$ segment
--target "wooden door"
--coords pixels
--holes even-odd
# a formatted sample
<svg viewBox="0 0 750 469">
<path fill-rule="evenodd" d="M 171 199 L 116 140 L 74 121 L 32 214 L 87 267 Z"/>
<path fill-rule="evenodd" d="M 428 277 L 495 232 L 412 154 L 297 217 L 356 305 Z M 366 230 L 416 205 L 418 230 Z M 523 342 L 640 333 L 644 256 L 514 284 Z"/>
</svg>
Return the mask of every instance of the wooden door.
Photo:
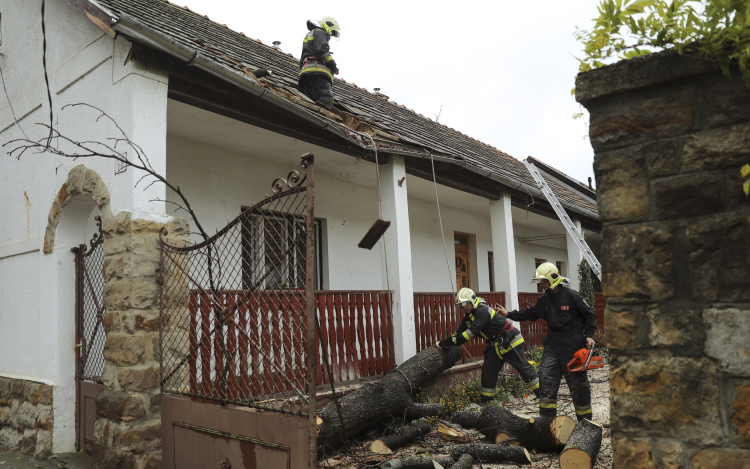
<svg viewBox="0 0 750 469">
<path fill-rule="evenodd" d="M 470 287 L 470 264 L 469 251 L 468 236 L 466 235 L 454 234 L 455 253 L 456 279 L 457 290 Z"/>
</svg>

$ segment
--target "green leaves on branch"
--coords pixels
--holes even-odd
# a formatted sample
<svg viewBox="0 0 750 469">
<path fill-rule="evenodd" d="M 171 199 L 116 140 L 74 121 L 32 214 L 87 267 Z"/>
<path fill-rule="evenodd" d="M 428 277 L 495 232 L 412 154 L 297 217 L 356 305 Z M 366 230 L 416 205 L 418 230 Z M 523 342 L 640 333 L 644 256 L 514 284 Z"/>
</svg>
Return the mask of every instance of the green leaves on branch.
<svg viewBox="0 0 750 469">
<path fill-rule="evenodd" d="M 743 184 L 743 189 L 746 195 L 746 199 L 750 194 L 750 164 L 745 164 L 741 169 L 741 174 L 744 179 L 745 177 L 745 180 Z"/>
<path fill-rule="evenodd" d="M 698 57 L 718 63 L 726 77 L 731 80 L 730 64 L 738 64 L 746 85 L 750 90 L 750 0 L 601 0 L 598 6 L 599 15 L 595 20 L 594 28 L 590 30 L 576 29 L 575 38 L 583 44 L 584 57 L 580 60 L 579 71 L 583 72 L 605 65 L 605 61 L 628 59 L 649 54 L 654 51 L 675 50 L 679 53 Z"/>
</svg>

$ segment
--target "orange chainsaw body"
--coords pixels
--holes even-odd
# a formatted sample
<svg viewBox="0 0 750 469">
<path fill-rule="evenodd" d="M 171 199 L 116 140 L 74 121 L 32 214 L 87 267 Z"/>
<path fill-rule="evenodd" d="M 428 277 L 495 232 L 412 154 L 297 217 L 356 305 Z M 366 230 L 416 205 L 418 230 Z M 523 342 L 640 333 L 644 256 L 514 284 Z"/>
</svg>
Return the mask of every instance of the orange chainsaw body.
<svg viewBox="0 0 750 469">
<path fill-rule="evenodd" d="M 569 372 L 575 372 L 600 368 L 604 367 L 603 357 L 596 355 L 592 355 L 589 361 L 589 354 L 594 354 L 595 350 L 590 351 L 584 348 L 577 351 L 574 355 L 574 359 L 568 363 L 567 368 Z M 588 360 L 588 366 L 586 365 Z"/>
</svg>

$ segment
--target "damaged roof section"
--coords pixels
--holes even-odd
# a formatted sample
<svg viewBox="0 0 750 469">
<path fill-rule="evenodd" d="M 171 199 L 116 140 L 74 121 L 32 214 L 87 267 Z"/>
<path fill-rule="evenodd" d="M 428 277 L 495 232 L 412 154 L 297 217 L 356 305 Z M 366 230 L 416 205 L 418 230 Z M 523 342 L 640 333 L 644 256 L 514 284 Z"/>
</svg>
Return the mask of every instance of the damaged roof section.
<svg viewBox="0 0 750 469">
<path fill-rule="evenodd" d="M 440 124 L 388 99 L 385 95 L 370 92 L 342 79 L 335 79 L 333 85 L 336 102 L 332 111 L 315 106 L 298 88 L 299 61 L 295 57 L 259 40 L 250 38 L 189 9 L 163 0 L 98 0 L 98 4 L 110 10 L 115 17 L 125 14 L 187 48 L 198 50 L 205 58 L 246 76 L 277 95 L 321 118 L 344 131 L 350 130 L 379 141 L 378 146 L 385 151 L 400 144 L 420 147 L 426 153 L 461 162 L 487 173 L 534 188 L 535 183 L 522 162 L 499 150 L 444 125 Z M 562 202 L 581 208 L 596 217 L 597 209 L 595 201 L 547 176 L 548 185 Z M 375 142 L 360 139 L 357 135 L 349 135 L 364 146 Z"/>
</svg>

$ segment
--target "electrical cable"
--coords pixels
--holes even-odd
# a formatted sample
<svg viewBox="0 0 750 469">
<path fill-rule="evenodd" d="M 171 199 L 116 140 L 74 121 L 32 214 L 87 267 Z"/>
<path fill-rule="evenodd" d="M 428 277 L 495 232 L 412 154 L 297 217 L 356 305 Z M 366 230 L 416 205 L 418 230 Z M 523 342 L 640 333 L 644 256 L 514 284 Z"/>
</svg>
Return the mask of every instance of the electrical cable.
<svg viewBox="0 0 750 469">
<path fill-rule="evenodd" d="M 444 234 L 439 201 L 436 179 L 433 156 L 431 152 L 430 154 L 431 164 L 432 168 L 433 180 L 435 191 L 437 210 L 438 208 L 439 221 L 441 232 L 441 238 L 443 242 L 446 262 L 449 276 L 449 279 L 452 291 L 456 291 L 453 283 L 450 268 L 450 264 L 447 252 L 447 247 Z"/>
<path fill-rule="evenodd" d="M 2 70 L 2 67 L 0 67 L 0 79 L 2 82 L 3 89 L 7 100 L 8 100 L 9 105 L 14 121 L 15 125 L 19 128 L 21 132 L 28 141 L 29 139 L 25 132 L 20 125 L 15 114 L 14 109 L 5 84 L 4 77 Z"/>
<path fill-rule="evenodd" d="M 43 42 L 43 66 L 49 104 L 50 112 L 50 133 L 47 140 L 45 151 L 50 147 L 50 143 L 53 135 L 53 110 L 50 87 L 46 63 L 46 53 L 47 47 L 45 21 L 45 0 L 42 0 L 41 11 Z"/>
</svg>

